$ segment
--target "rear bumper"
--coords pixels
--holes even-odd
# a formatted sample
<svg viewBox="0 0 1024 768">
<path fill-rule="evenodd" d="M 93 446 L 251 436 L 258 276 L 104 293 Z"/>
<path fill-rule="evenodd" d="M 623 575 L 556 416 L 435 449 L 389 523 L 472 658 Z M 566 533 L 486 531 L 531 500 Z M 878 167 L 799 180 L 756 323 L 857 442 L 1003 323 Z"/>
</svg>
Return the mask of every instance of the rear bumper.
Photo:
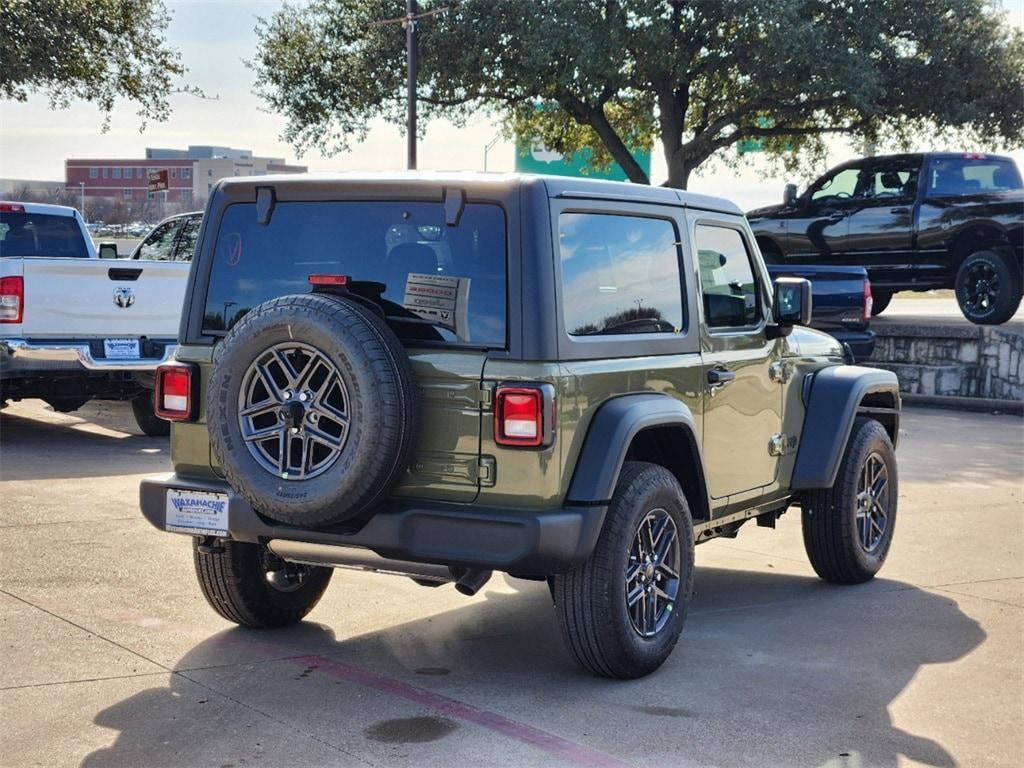
<svg viewBox="0 0 1024 768">
<path fill-rule="evenodd" d="M 0 379 L 40 377 L 81 373 L 126 372 L 151 372 L 172 358 L 176 347 L 175 340 L 140 339 L 140 350 L 143 356 L 138 359 L 107 359 L 103 357 L 103 340 L 33 341 L 19 338 L 0 339 Z"/>
<path fill-rule="evenodd" d="M 854 357 L 854 362 L 861 362 L 870 359 L 874 351 L 876 340 L 876 334 L 871 330 L 857 331 L 831 330 L 827 332 L 839 341 L 849 347 Z"/>
<path fill-rule="evenodd" d="M 273 539 L 332 545 L 368 550 L 391 560 L 497 570 L 525 576 L 545 576 L 564 571 L 586 559 L 593 550 L 605 517 L 606 506 L 571 506 L 545 511 L 507 509 L 390 499 L 358 531 L 340 527 L 311 530 L 275 523 L 258 514 L 224 482 L 187 479 L 172 474 L 143 480 L 140 487 L 140 507 L 145 518 L 158 530 L 166 530 L 166 494 L 169 489 L 191 490 L 228 494 L 228 531 L 232 540 L 263 544 Z"/>
</svg>

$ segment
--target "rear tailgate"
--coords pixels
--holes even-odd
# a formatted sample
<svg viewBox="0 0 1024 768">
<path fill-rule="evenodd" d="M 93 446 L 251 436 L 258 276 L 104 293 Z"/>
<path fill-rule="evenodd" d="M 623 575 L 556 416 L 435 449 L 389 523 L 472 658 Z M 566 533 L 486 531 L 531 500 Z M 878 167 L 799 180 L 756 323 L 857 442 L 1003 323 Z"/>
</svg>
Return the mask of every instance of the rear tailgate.
<svg viewBox="0 0 1024 768">
<path fill-rule="evenodd" d="M 771 277 L 796 277 L 808 279 L 812 284 L 812 327 L 828 332 L 840 330 L 859 331 L 867 329 L 868 325 L 864 312 L 866 272 L 864 268 L 855 266 L 785 265 L 767 265 Z"/>
<path fill-rule="evenodd" d="M 159 339 L 176 339 L 188 272 L 189 264 L 178 262 L 51 258 L 27 258 L 23 260 L 24 296 L 24 313 L 20 333 L 27 338 L 81 339 L 95 337 L 147 337 Z"/>
</svg>

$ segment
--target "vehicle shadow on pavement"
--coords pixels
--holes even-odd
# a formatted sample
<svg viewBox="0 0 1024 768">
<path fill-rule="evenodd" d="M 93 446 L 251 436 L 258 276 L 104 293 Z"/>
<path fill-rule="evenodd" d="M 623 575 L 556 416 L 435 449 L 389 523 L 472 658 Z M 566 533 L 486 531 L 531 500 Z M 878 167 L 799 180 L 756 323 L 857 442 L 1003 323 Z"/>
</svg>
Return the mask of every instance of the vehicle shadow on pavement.
<svg viewBox="0 0 1024 768">
<path fill-rule="evenodd" d="M 0 450 L 3 456 L 0 466 L 0 477 L 4 480 L 32 480 L 74 478 L 89 478 L 170 471 L 168 438 L 152 438 L 141 435 L 133 423 L 127 422 L 120 410 L 127 407 L 130 421 L 130 408 L 127 404 L 111 403 L 101 410 L 89 404 L 80 412 L 56 415 L 46 411 L 54 420 L 35 419 L 7 408 L 0 413 Z M 54 461 L 39 460 L 48 454 L 53 454 Z"/>
<path fill-rule="evenodd" d="M 926 665 L 949 663 L 968 654 L 985 640 L 985 632 L 948 597 L 885 579 L 855 587 L 832 587 L 807 576 L 715 568 L 697 568 L 698 593 L 679 647 L 659 672 L 639 681 L 613 681 L 592 677 L 577 669 L 562 645 L 546 585 L 496 577 L 475 604 L 361 635 L 344 637 L 344 622 L 329 615 L 347 602 L 328 596 L 310 619 L 333 622 L 333 628 L 311 622 L 269 633 L 230 628 L 198 644 L 182 657 L 168 684 L 142 691 L 98 713 L 95 724 L 119 732 L 113 744 L 86 757 L 83 765 L 217 765 L 357 763 L 388 764 L 396 758 L 395 745 L 411 745 L 403 756 L 417 766 L 492 763 L 484 755 L 502 754 L 504 765 L 573 764 L 562 754 L 546 753 L 512 729 L 487 726 L 491 714 L 568 739 L 582 749 L 633 765 L 894 766 L 903 758 L 943 768 L 959 763 L 946 747 L 926 735 L 910 733 L 894 725 L 888 708 Z M 338 572 L 332 590 L 343 590 L 344 572 Z M 424 736 L 423 721 L 442 723 Z M 403 732 L 406 721 L 420 724 Z"/>
</svg>

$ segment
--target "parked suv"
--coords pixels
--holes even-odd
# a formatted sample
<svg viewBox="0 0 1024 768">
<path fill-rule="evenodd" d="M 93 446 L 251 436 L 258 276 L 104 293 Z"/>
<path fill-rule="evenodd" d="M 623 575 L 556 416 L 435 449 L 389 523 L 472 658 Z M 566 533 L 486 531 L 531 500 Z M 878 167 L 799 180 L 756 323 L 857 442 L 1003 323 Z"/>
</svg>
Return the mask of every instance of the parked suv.
<svg viewBox="0 0 1024 768">
<path fill-rule="evenodd" d="M 229 179 L 214 188 L 200 233 L 174 363 L 157 371 L 157 412 L 172 421 L 172 475 L 145 480 L 141 487 L 141 511 L 156 528 L 191 535 L 199 585 L 215 612 L 245 627 L 275 627 L 298 621 L 317 603 L 336 567 L 405 575 L 428 587 L 449 583 L 471 595 L 496 571 L 548 582 L 564 637 L 575 659 L 597 674 L 628 678 L 649 674 L 667 658 L 683 627 L 694 582 L 694 544 L 735 533 L 751 518 L 768 527 L 791 506 L 800 506 L 806 548 L 815 571 L 828 582 L 857 583 L 874 577 L 890 549 L 897 507 L 896 444 L 901 404 L 895 375 L 844 364 L 839 342 L 810 328 L 810 283 L 794 277 L 770 281 L 743 213 L 724 200 L 668 189 L 575 179 L 516 175 L 407 175 Z"/>
<path fill-rule="evenodd" d="M 787 185 L 783 205 L 750 211 L 748 217 L 760 247 L 768 263 L 840 265 L 865 266 L 872 284 L 874 314 L 883 312 L 895 291 L 953 288 L 964 317 L 976 324 L 1000 324 L 1012 318 L 1021 302 L 1024 249 L 1024 188 L 1019 171 L 1011 158 L 977 153 L 932 153 L 868 157 L 835 167 L 798 195 L 795 185 Z"/>
</svg>

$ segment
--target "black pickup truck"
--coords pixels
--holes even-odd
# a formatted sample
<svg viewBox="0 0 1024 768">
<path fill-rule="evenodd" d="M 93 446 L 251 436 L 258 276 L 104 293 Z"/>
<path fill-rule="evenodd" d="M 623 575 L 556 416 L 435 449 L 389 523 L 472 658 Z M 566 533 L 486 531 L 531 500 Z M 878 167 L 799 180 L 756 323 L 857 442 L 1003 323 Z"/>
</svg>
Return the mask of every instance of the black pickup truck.
<svg viewBox="0 0 1024 768">
<path fill-rule="evenodd" d="M 749 211 L 748 218 L 764 257 L 769 264 L 863 265 L 867 270 L 874 290 L 874 314 L 882 313 L 895 291 L 953 288 L 966 319 L 978 324 L 999 324 L 1012 318 L 1022 298 L 1022 255 L 1024 251 L 1024 190 L 1019 170 L 1010 158 L 978 153 L 929 153 L 869 157 L 842 164 L 818 179 L 801 195 L 793 184 L 786 185 L 783 204 Z"/>
</svg>

